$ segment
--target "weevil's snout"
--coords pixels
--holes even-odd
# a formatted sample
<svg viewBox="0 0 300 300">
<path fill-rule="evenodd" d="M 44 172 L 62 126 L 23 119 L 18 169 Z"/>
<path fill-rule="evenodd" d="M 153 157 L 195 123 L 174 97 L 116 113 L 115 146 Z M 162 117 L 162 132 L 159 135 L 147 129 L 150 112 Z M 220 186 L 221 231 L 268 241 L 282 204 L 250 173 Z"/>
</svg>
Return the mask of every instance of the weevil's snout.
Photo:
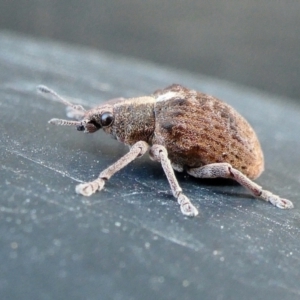
<svg viewBox="0 0 300 300">
<path fill-rule="evenodd" d="M 82 120 L 75 121 L 71 120 L 57 119 L 55 118 L 50 120 L 49 123 L 54 125 L 69 126 L 76 126 L 77 130 L 79 131 L 83 131 L 86 133 L 93 133 L 97 131 L 102 128 L 106 128 L 112 125 L 114 121 L 114 118 L 112 113 L 110 112 L 106 112 L 98 114 L 89 114 L 89 111 L 83 118 Z"/>
<path fill-rule="evenodd" d="M 90 120 L 92 121 L 88 121 L 85 125 L 83 130 L 88 133 L 93 133 L 99 130 L 100 128 L 101 130 L 101 125 L 97 122 L 94 120 Z M 82 130 L 81 126 L 78 130 L 78 127 L 77 130 L 82 131 Z"/>
<path fill-rule="evenodd" d="M 84 131 L 85 129 L 86 128 L 82 125 L 77 125 L 77 130 L 80 131 Z"/>
<path fill-rule="evenodd" d="M 112 104 L 107 104 L 98 106 L 92 109 L 87 111 L 80 105 L 75 105 L 70 102 L 52 90 L 45 86 L 41 86 L 43 85 L 37 87 L 39 93 L 44 94 L 42 95 L 50 96 L 55 99 L 67 106 L 67 115 L 69 118 L 73 118 L 77 119 L 77 121 L 52 118 L 48 123 L 55 125 L 70 126 L 76 126 L 78 131 L 83 131 L 87 133 L 93 133 L 97 131 L 102 128 L 107 128 L 111 126 L 114 121 L 113 108 Z"/>
<path fill-rule="evenodd" d="M 112 125 L 114 121 L 114 116 L 112 112 L 111 112 L 95 108 L 97 109 L 93 109 L 86 114 L 86 118 L 83 125 L 77 127 L 77 130 L 81 131 L 85 130 L 84 131 L 89 133 L 93 133 L 97 131 L 102 128 L 106 128 Z"/>
<path fill-rule="evenodd" d="M 69 126 L 76 126 L 77 130 L 79 131 L 83 131 L 87 133 L 93 133 L 100 129 L 102 129 L 101 128 L 100 124 L 99 124 L 93 120 L 92 121 L 84 119 L 81 121 L 74 121 L 70 120 L 56 119 L 55 118 L 50 120 L 47 122 L 54 125 Z"/>
</svg>

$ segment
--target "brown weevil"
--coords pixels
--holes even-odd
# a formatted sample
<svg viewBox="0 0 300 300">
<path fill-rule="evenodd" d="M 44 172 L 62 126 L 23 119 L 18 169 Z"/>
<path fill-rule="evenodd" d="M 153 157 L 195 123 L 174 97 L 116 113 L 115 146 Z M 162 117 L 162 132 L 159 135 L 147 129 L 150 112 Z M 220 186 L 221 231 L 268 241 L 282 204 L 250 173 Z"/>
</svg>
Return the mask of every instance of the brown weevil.
<svg viewBox="0 0 300 300">
<path fill-rule="evenodd" d="M 49 123 L 57 125 L 65 125 L 76 126 L 77 130 L 92 133 L 102 129 L 119 141 L 129 146 L 131 150 L 116 162 L 100 173 L 99 177 L 93 181 L 80 184 L 76 186 L 76 192 L 85 196 L 89 196 L 98 191 L 102 190 L 106 181 L 113 175 L 137 158 L 145 154 L 150 147 L 149 154 L 152 160 L 160 162 L 169 182 L 173 195 L 177 200 L 184 215 L 191 216 L 196 216 L 198 211 L 184 194 L 174 174 L 174 170 L 180 172 L 185 171 L 196 178 L 230 178 L 236 181 L 249 190 L 254 196 L 262 199 L 282 209 L 293 208 L 292 202 L 263 189 L 251 180 L 258 177 L 264 171 L 264 159 L 260 144 L 254 131 L 247 121 L 229 105 L 211 96 L 189 89 L 177 84 L 174 84 L 166 88 L 155 92 L 150 96 L 125 99 L 121 98 L 110 100 L 89 110 L 85 110 L 82 106 L 73 104 L 45 86 L 38 86 L 39 91 L 50 95 L 69 107 L 68 116 L 77 120 L 50 119 Z"/>
</svg>

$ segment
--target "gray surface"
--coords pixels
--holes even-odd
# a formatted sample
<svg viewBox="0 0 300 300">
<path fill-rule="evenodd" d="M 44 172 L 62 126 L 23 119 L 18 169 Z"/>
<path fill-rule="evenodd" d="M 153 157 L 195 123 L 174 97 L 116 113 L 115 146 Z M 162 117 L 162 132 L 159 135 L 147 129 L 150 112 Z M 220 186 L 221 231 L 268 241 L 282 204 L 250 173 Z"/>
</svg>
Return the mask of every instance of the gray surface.
<svg viewBox="0 0 300 300">
<path fill-rule="evenodd" d="M 125 58 L 73 47 L 0 33 L 0 115 L 1 143 L 0 168 L 1 172 L 0 239 L 0 299 L 270 299 L 299 299 L 300 242 L 299 151 L 300 106 L 292 102 L 205 77 L 164 68 Z M 51 117 L 64 117 L 64 105 L 36 96 L 35 86 L 43 83 L 70 97 L 82 99 L 79 103 L 91 106 L 113 97 L 144 95 L 175 82 L 215 95 L 236 107 L 253 125 L 260 137 L 266 158 L 266 171 L 257 182 L 267 188 L 294 201 L 295 210 L 284 211 L 249 196 L 242 187 L 227 181 L 201 181 L 179 173 L 178 178 L 186 194 L 201 211 L 200 216 L 192 219 L 183 217 L 169 190 L 169 186 L 160 166 L 145 157 L 133 163 L 115 176 L 108 182 L 104 191 L 87 198 L 76 195 L 73 189 L 78 182 L 94 178 L 102 170 L 126 152 L 127 148 L 102 134 L 86 135 L 71 128 L 55 127 L 46 124 Z"/>
<path fill-rule="evenodd" d="M 299 101 L 300 97 L 300 58 L 299 54 L 300 44 L 300 0 L 277 1 L 271 0 L 250 1 L 246 0 L 229 0 L 225 1 L 215 0 L 175 0 L 169 1 L 153 0 L 149 1 L 137 0 L 76 0 L 54 1 L 28 0 L 24 1 L 14 0 L 0 0 L 0 27 L 38 36 L 48 37 L 140 58 L 167 65 L 237 82 L 294 98 Z"/>
</svg>

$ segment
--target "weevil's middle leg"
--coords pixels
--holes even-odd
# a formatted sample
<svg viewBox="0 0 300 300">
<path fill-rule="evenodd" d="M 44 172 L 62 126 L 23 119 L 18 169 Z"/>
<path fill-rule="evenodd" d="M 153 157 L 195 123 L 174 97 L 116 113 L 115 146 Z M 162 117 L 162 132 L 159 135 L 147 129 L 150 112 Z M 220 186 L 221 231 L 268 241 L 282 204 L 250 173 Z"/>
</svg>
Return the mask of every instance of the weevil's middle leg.
<svg viewBox="0 0 300 300">
<path fill-rule="evenodd" d="M 243 174 L 239 171 L 231 166 L 230 164 L 226 163 L 216 163 L 197 168 L 192 168 L 187 170 L 188 174 L 198 178 L 218 178 L 216 177 L 225 178 L 230 178 L 235 180 L 250 191 L 254 196 L 262 199 L 273 204 L 273 205 L 282 209 L 286 209 L 293 208 L 293 203 L 286 199 L 280 198 L 279 196 L 275 195 L 268 191 L 262 189 L 262 187 L 258 185 Z"/>
<path fill-rule="evenodd" d="M 138 157 L 143 156 L 150 146 L 145 142 L 140 140 L 131 147 L 129 152 L 122 157 L 116 162 L 100 173 L 99 177 L 95 180 L 90 182 L 83 183 L 76 186 L 76 193 L 81 194 L 85 196 L 89 196 L 98 191 L 102 190 L 104 186 L 106 181 L 116 173 Z"/>
<path fill-rule="evenodd" d="M 179 185 L 174 173 L 170 160 L 168 158 L 168 154 L 166 148 L 163 146 L 155 144 L 151 147 L 150 152 L 150 158 L 153 160 L 160 162 L 163 168 L 166 175 L 171 188 L 172 192 L 174 196 L 177 200 L 180 205 L 181 211 L 184 215 L 190 216 L 194 216 L 198 215 L 198 211 L 193 205 L 189 199 L 189 198 L 184 195 L 180 186 Z"/>
</svg>

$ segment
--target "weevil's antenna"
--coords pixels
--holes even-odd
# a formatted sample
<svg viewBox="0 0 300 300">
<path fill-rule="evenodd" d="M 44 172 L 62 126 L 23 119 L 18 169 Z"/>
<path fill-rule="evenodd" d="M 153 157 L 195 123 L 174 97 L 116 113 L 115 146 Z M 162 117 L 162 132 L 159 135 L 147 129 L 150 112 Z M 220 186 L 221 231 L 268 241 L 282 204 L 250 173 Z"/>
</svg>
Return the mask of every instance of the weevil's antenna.
<svg viewBox="0 0 300 300">
<path fill-rule="evenodd" d="M 84 125 L 83 123 L 85 122 L 80 121 L 76 121 L 60 119 L 58 119 L 54 118 L 50 120 L 47 122 L 54 125 L 71 126 L 82 126 Z"/>
<path fill-rule="evenodd" d="M 39 85 L 37 88 L 38 92 L 39 92 L 43 94 L 50 94 L 51 96 L 59 101 L 65 105 L 71 107 L 76 110 L 81 111 L 87 111 L 80 105 L 75 105 L 70 102 L 61 96 L 51 89 L 43 85 Z"/>
</svg>

